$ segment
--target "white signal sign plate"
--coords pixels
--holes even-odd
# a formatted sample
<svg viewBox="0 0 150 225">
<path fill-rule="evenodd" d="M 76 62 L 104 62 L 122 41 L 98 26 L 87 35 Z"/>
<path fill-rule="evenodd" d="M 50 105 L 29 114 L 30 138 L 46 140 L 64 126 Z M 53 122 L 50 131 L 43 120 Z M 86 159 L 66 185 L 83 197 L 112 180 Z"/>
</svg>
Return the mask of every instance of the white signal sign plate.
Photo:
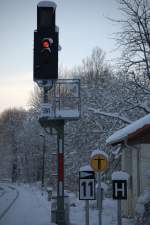
<svg viewBox="0 0 150 225">
<path fill-rule="evenodd" d="M 47 103 L 43 103 L 42 105 L 41 103 L 41 113 L 40 117 L 51 117 L 52 115 L 51 116 L 52 112 L 52 108 L 51 104 Z"/>
<path fill-rule="evenodd" d="M 79 173 L 79 199 L 82 200 L 94 200 L 95 198 L 95 173 L 92 171 L 83 171 Z"/>
</svg>

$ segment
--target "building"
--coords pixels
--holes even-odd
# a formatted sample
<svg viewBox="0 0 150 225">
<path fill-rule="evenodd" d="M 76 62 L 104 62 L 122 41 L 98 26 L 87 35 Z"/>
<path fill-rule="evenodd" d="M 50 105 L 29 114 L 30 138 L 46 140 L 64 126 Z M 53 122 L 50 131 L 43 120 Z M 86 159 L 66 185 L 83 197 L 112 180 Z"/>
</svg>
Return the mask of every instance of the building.
<svg viewBox="0 0 150 225">
<path fill-rule="evenodd" d="M 109 145 L 116 146 L 120 143 L 122 151 L 121 156 L 121 169 L 129 174 L 128 187 L 128 199 L 122 201 L 123 215 L 129 217 L 135 216 L 135 210 L 137 205 L 137 201 L 138 197 L 145 193 L 150 187 L 150 114 L 136 121 L 124 128 L 116 132 L 105 141 Z"/>
</svg>

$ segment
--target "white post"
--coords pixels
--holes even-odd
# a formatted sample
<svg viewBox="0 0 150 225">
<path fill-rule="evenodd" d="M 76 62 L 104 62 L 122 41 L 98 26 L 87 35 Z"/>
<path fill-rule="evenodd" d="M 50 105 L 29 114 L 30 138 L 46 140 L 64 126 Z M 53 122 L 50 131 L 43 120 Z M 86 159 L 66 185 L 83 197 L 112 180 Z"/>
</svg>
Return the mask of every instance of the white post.
<svg viewBox="0 0 150 225">
<path fill-rule="evenodd" d="M 85 219 L 86 225 L 89 225 L 89 200 L 85 200 Z"/>
<path fill-rule="evenodd" d="M 99 217 L 99 225 L 102 225 L 102 207 L 101 200 L 102 200 L 101 197 L 102 199 L 101 192 L 101 174 L 102 173 L 98 172 L 98 194 L 97 192 L 98 196 L 98 203 Z"/>
<path fill-rule="evenodd" d="M 121 210 L 121 200 L 117 200 L 117 216 L 118 224 L 117 222 L 118 225 L 122 225 L 122 221 Z"/>
</svg>

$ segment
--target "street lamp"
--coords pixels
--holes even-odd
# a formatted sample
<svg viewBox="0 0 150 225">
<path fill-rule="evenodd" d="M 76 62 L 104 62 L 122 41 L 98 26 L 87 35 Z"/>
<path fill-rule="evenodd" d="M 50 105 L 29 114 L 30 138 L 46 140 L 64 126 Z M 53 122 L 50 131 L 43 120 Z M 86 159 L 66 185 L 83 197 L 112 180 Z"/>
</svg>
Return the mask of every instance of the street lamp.
<svg viewBox="0 0 150 225">
<path fill-rule="evenodd" d="M 40 137 L 44 138 L 43 139 L 43 149 L 42 162 L 42 179 L 41 186 L 43 192 L 44 189 L 44 181 L 45 167 L 45 153 L 46 149 L 45 142 L 45 134 L 44 136 L 41 132 Z"/>
</svg>

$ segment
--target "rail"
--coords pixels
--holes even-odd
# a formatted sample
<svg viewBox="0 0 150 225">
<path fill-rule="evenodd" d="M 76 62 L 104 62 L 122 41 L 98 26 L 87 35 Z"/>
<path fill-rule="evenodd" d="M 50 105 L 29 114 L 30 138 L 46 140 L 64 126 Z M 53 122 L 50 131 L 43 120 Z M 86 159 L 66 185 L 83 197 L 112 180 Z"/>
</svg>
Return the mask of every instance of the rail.
<svg viewBox="0 0 150 225">
<path fill-rule="evenodd" d="M 15 198 L 14 196 L 13 200 L 11 200 L 8 206 L 4 209 L 0 215 L 0 222 L 2 219 L 7 213 L 14 204 L 19 196 L 19 191 L 14 187 L 9 184 L 10 185 L 5 184 L 6 187 L 16 192 L 15 194 Z M 5 195 L 6 193 L 4 190 L 4 188 L 2 188 L 3 190 L 2 194 L 0 196 L 1 197 Z"/>
</svg>

